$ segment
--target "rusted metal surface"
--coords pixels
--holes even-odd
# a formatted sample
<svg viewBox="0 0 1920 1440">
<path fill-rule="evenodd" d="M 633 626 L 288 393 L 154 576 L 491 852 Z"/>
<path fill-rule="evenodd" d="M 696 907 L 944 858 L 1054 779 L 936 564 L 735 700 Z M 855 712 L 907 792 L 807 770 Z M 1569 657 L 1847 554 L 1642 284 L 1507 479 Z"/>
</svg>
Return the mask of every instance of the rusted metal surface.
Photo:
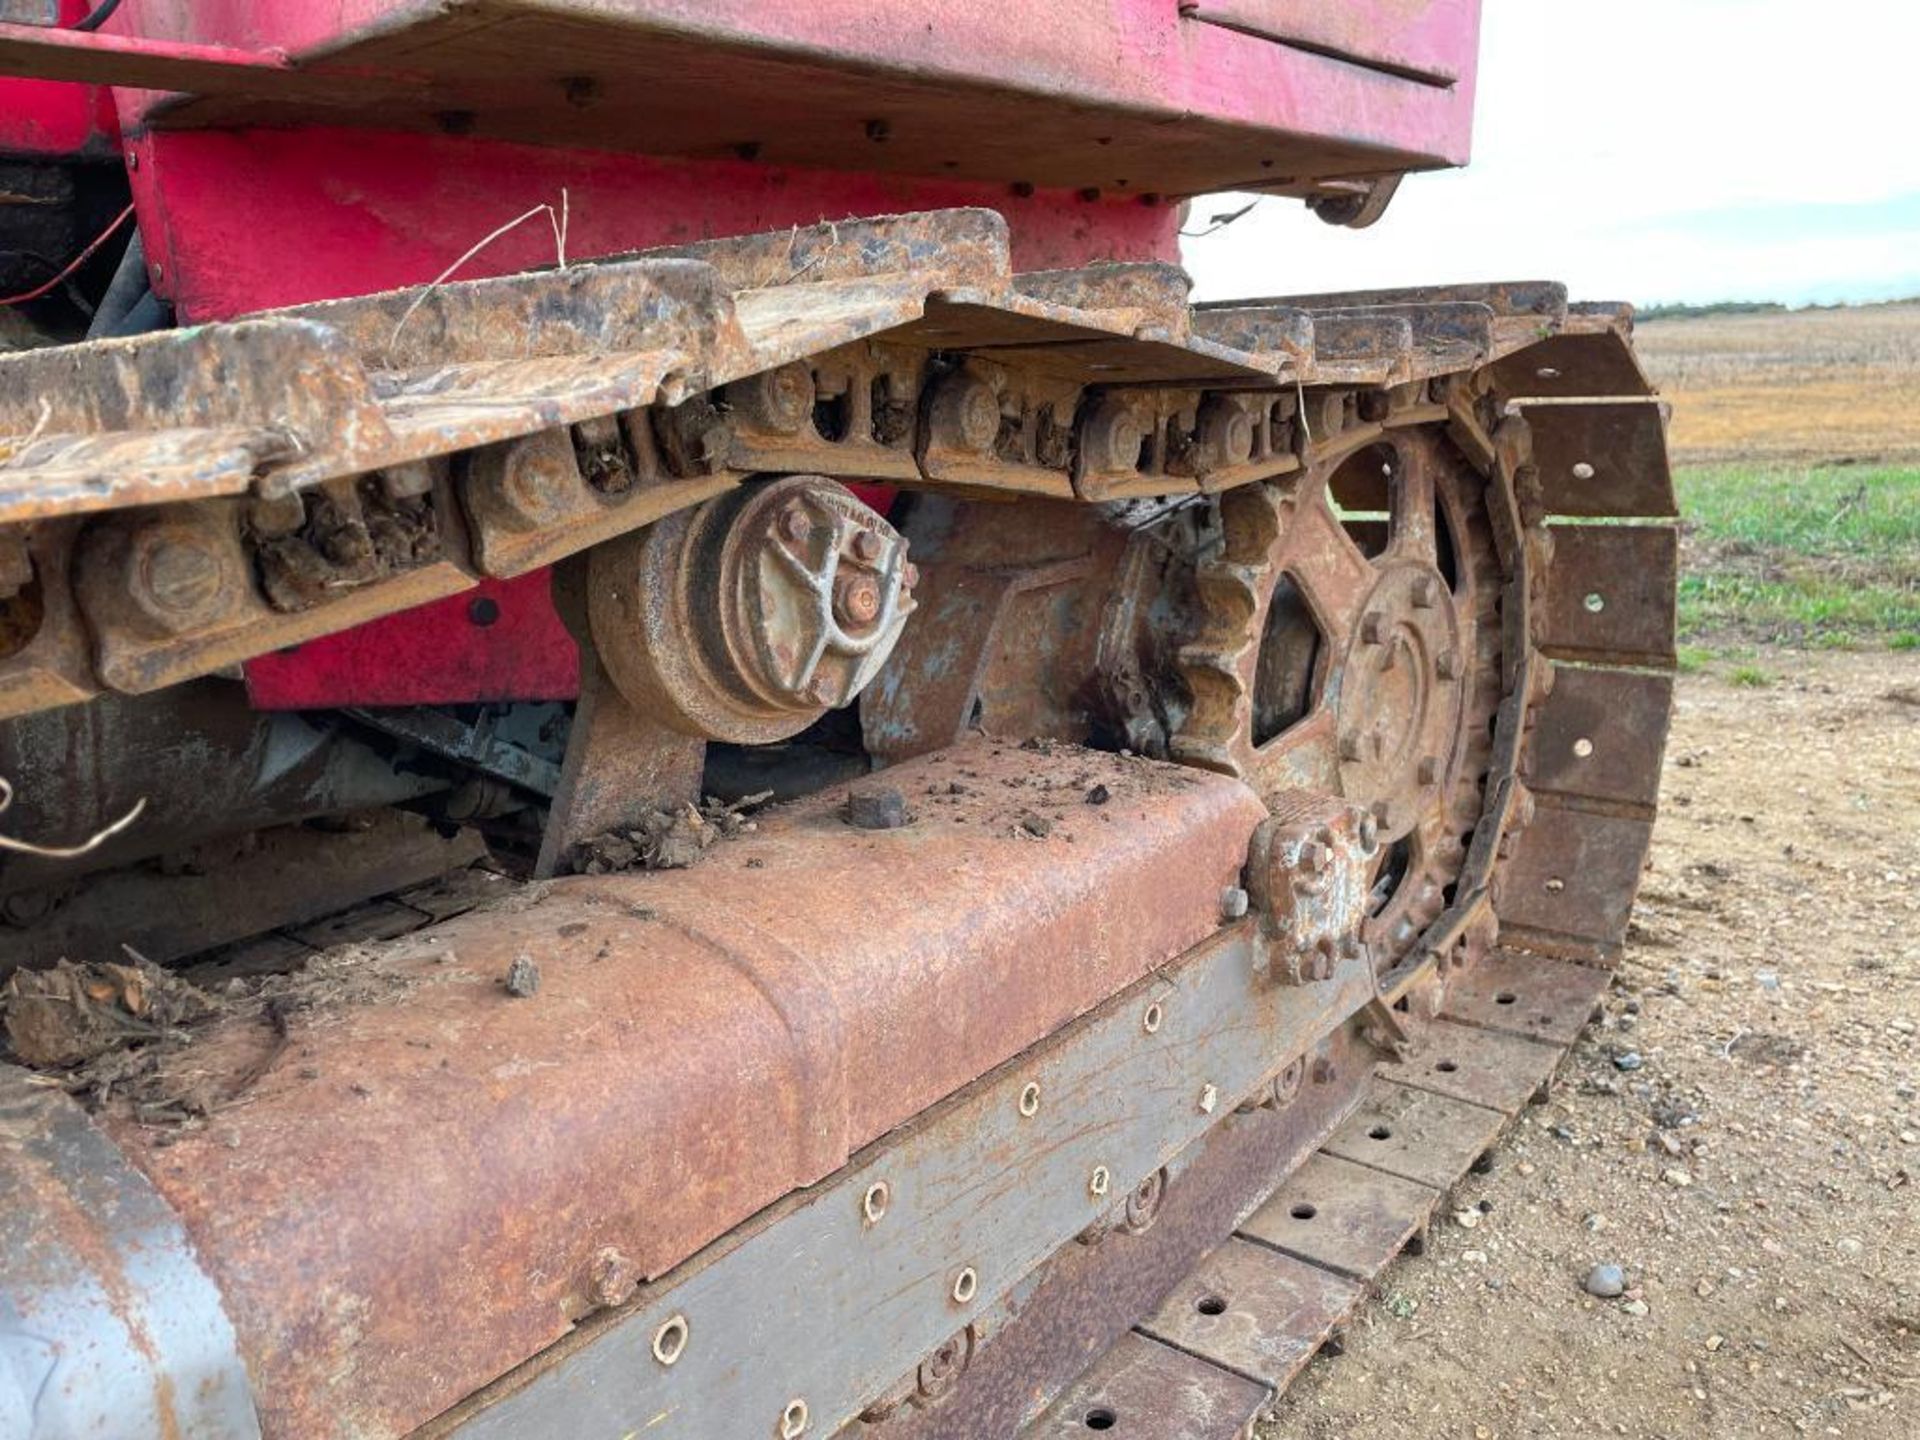
<svg viewBox="0 0 1920 1440">
<path fill-rule="evenodd" d="M 990 1316 L 965 1374 L 936 1405 L 894 1407 L 872 1433 L 887 1440 L 960 1440 L 1016 1434 L 1145 1315 L 1336 1124 L 1360 1093 L 1369 1063 L 1342 1031 L 1337 1031 L 1278 1078 L 1273 1102 L 1234 1110 L 1169 1167 L 1148 1218 L 1101 1228 L 1056 1254 L 1030 1287 L 1018 1290 L 1000 1315 Z"/>
<path fill-rule="evenodd" d="M 1420 1031 L 1404 1058 L 1384 1062 L 1378 1073 L 1382 1078 L 1512 1114 L 1522 1108 L 1542 1087 L 1561 1057 L 1559 1046 L 1503 1032 L 1485 1032 L 1442 1019 Z"/>
<path fill-rule="evenodd" d="M 599 659 L 627 702 L 660 725 L 693 738 L 757 744 L 784 739 L 859 696 L 884 665 L 914 610 L 913 585 L 918 577 L 903 536 L 842 486 L 824 477 L 802 475 L 757 482 L 593 552 L 589 560 L 586 608 Z"/>
<path fill-rule="evenodd" d="M 1524 351 L 1501 360 L 1489 369 L 1494 390 L 1505 398 L 1536 397 L 1558 398 L 1619 397 L 1645 397 L 1655 393 L 1633 353 L 1625 328 L 1610 327 L 1598 333 L 1548 337 Z"/>
<path fill-rule="evenodd" d="M 9 1433 L 41 1440 L 82 1440 L 101 1435 L 193 1436 L 211 1440 L 260 1440 L 249 1385 L 219 1293 L 203 1271 L 175 1215 L 64 1093 L 11 1066 L 0 1067 L 0 1333 L 9 1364 L 0 1392 Z"/>
<path fill-rule="evenodd" d="M 830 1174 L 856 1149 L 1214 932 L 1260 809 L 1240 785 L 1093 754 L 980 746 L 909 763 L 894 771 L 917 816 L 900 831 L 855 831 L 839 818 L 840 792 L 797 804 L 690 871 L 560 882 L 531 906 L 461 918 L 369 958 L 405 1001 L 349 1006 L 292 1026 L 291 1056 L 203 1130 L 164 1138 L 123 1125 L 115 1133 L 178 1210 L 228 1298 L 272 1426 L 287 1433 L 401 1429 L 418 1423 L 554 1340 L 594 1306 L 586 1277 L 600 1249 L 617 1247 L 639 1275 L 656 1275 L 790 1189 Z M 197 1065 L 245 1060 L 265 1037 L 238 1023 L 194 1046 Z M 1046 777 L 1073 800 L 1044 843 L 1021 830 L 1016 817 L 1043 800 Z M 536 956 L 544 979 L 535 999 L 508 998 L 500 979 L 520 954 Z M 387 1188 L 379 1176 L 406 1177 L 405 1224 L 365 1199 Z M 1081 774 L 1109 787 L 1106 807 L 1085 806 Z M 448 1341 L 428 1356 L 414 1341 L 429 1330 Z M 342 1330 L 327 1318 L 344 1312 L 368 1318 Z M 299 1272 L 326 1276 L 323 1287 L 287 1282 Z M 447 1313 L 488 1318 L 449 1331 Z"/>
<path fill-rule="evenodd" d="M 1548 575 L 1539 644 L 1546 653 L 1587 663 L 1640 665 L 1670 670 L 1674 663 L 1674 626 L 1678 531 L 1666 526 L 1552 525 L 1553 557 Z"/>
<path fill-rule="evenodd" d="M 1642 672 L 1558 666 L 1553 687 L 1541 707 L 1529 740 L 1525 779 L 1536 792 L 1550 792 L 1649 812 L 1657 800 L 1665 738 L 1672 704 L 1672 677 Z"/>
<path fill-rule="evenodd" d="M 1615 956 L 1624 937 L 1651 837 L 1652 819 L 1581 811 L 1543 800 L 1540 808 L 1550 814 L 1530 828 L 1499 876 L 1493 899 L 1503 923 L 1519 930 L 1542 931 L 1585 942 Z"/>
<path fill-rule="evenodd" d="M 1324 1152 L 1308 1157 L 1275 1194 L 1239 1227 L 1239 1234 L 1328 1270 L 1365 1282 L 1371 1280 L 1425 1229 L 1429 1215 L 1440 1198 L 1440 1191 Z"/>
<path fill-rule="evenodd" d="M 1608 972 L 1519 951 L 1502 949 L 1494 951 L 1448 981 L 1444 1016 L 1459 1023 L 1528 1036 L 1562 1046 L 1571 1045 L 1593 1017 L 1594 1008 L 1611 983 Z"/>
<path fill-rule="evenodd" d="M 1323 1146 L 1328 1154 L 1440 1190 L 1448 1189 L 1498 1137 L 1507 1119 L 1500 1111 L 1375 1078 L 1358 1107 Z"/>
<path fill-rule="evenodd" d="M 1522 406 L 1533 432 L 1534 459 L 1541 472 L 1546 504 L 1556 514 L 1602 517 L 1669 517 L 1677 514 L 1665 438 L 1667 407 L 1664 401 L 1631 399 L 1583 402 L 1540 403 Z"/>
<path fill-rule="evenodd" d="M 1260 1245 L 1231 1237 L 1196 1267 L 1141 1326 L 1141 1333 L 1277 1390 L 1285 1388 L 1365 1292 L 1353 1282 Z"/>
<path fill-rule="evenodd" d="M 1040 1419 L 1021 1434 L 1024 1440 L 1065 1440 L 1101 1430 L 1133 1440 L 1247 1440 L 1270 1395 L 1267 1387 L 1141 1335 L 1129 1334 L 1123 1338 Z"/>
</svg>

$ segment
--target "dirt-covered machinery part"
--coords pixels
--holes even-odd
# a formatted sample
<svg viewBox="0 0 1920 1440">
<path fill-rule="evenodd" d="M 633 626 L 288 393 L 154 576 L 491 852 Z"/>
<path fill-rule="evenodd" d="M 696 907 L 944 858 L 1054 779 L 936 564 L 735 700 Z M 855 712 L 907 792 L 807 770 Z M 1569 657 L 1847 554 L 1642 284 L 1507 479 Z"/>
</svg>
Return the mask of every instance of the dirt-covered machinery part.
<svg viewBox="0 0 1920 1440">
<path fill-rule="evenodd" d="M 0 483 L 32 633 L 0 665 L 0 701 L 21 714 L 109 688 L 155 689 L 254 652 L 595 546 L 770 472 L 1024 496 L 1053 537 L 986 581 L 961 549 L 923 564 L 919 611 L 861 708 L 913 818 L 894 832 L 845 827 L 836 789 L 768 821 L 724 860 L 669 875 L 558 880 L 528 903 L 367 950 L 407 999 L 285 1021 L 315 1062 L 267 1068 L 241 1104 L 182 1134 L 66 1115 L 171 1208 L 232 1329 L 201 1336 L 208 1365 L 245 1367 L 264 1434 L 572 1435 L 594 1424 L 700 1435 L 1046 1436 L 1095 1429 L 1203 1440 L 1240 1435 L 1551 1072 L 1609 979 L 1648 838 L 1671 686 L 1673 542 L 1660 410 L 1632 361 L 1621 311 L 1569 308 L 1555 286 L 1523 285 L 1187 308 L 1158 270 L 1014 278 L 992 224 L 973 214 L 843 226 L 647 260 L 357 302 L 78 353 L 44 425 L 26 412 L 41 356 L 0 360 L 1 428 L 25 435 Z M 1446 465 L 1462 505 L 1454 575 L 1472 575 L 1473 678 L 1498 676 L 1490 712 L 1446 737 L 1484 784 L 1416 782 L 1419 808 L 1477 806 L 1435 914 L 1368 961 L 1362 915 L 1383 847 L 1375 775 L 1253 792 L 1235 773 L 1262 687 L 1214 709 L 1155 672 L 1215 670 L 1227 615 L 1259 649 L 1293 525 L 1339 529 L 1312 509 L 1344 459 L 1381 446 Z M 80 1179 L 6 1173 L 34 1243 L 9 1248 L 5 1287 L 14 1309 L 103 1292 L 121 1327 L 90 1353 L 173 1405 L 171 1340 L 155 1359 L 99 1250 L 53 1220 L 90 1211 Z M 1441 650 L 1411 584 L 1384 575 L 1383 622 L 1338 629 L 1350 649 L 1375 628 L 1435 665 Z M 1193 562 L 1208 624 L 1171 654 L 1151 612 L 1156 580 Z M 1078 749 L 967 738 L 977 723 L 998 739 L 1156 737 L 1225 775 Z M 194 1047 L 194 1064 L 252 1076 L 273 1029 L 240 1014 Z M 1090 683 L 1026 702 L 1027 637 L 1081 618 L 1085 634 L 1048 651 Z M 893 239 L 974 237 L 944 275 L 918 280 Z M 324 405 L 261 424 L 300 364 L 321 377 Z M 1200 515 L 1219 491 L 1227 549 L 1169 561 L 1156 540 L 1219 541 Z M 500 990 L 509 960 L 537 952 L 544 981 L 531 1002 Z M 773 257 L 794 282 L 766 292 L 731 284 Z M 919 632 L 984 636 L 943 660 Z M 593 483 L 616 454 L 631 483 Z"/>
</svg>

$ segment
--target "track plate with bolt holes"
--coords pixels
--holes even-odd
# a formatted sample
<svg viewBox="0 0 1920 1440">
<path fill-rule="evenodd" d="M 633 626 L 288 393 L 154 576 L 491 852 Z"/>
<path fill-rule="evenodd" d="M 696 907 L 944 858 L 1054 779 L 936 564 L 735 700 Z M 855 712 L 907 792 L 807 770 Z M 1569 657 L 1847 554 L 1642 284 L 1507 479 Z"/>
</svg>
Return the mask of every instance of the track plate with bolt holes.
<svg viewBox="0 0 1920 1440">
<path fill-rule="evenodd" d="M 1382 1063 L 1380 1077 L 1511 1114 L 1519 1111 L 1550 1077 L 1562 1055 L 1560 1048 L 1510 1034 L 1481 1031 L 1442 1018 L 1421 1033 L 1403 1061 Z"/>
<path fill-rule="evenodd" d="M 1137 1333 L 1124 1337 L 1038 1421 L 1023 1433 L 1022 1440 L 1082 1440 L 1103 1433 L 1121 1440 L 1243 1440 L 1270 1398 L 1268 1388 Z"/>
<path fill-rule="evenodd" d="M 1451 1186 L 1498 1137 L 1508 1117 L 1502 1112 L 1376 1078 L 1363 1102 L 1323 1147 L 1328 1153 L 1442 1190 Z"/>
<path fill-rule="evenodd" d="M 1239 1234 L 1299 1258 L 1361 1280 L 1371 1280 L 1424 1228 L 1441 1195 L 1437 1189 L 1321 1152 L 1309 1158 L 1267 1203 L 1241 1224 Z"/>
<path fill-rule="evenodd" d="M 780 1433 L 804 1402 L 808 1435 L 831 1435 L 1074 1237 L 1101 1220 L 1120 1221 L 1128 1195 L 1367 1000 L 1372 984 L 1363 960 L 1344 961 L 1325 985 L 1277 988 L 1261 979 L 1250 921 L 1231 927 L 863 1153 L 849 1167 L 645 1287 L 629 1310 L 597 1327 L 591 1344 L 564 1345 L 475 1399 L 447 1430 L 465 1440 L 524 1439 L 638 1431 L 653 1437 Z M 685 1341 L 669 1367 L 653 1353 L 658 1332 L 683 1316 Z M 879 1220 L 873 1220 L 875 1185 L 887 1187 Z M 1159 1026 L 1149 1031 L 1144 1018 L 1157 1005 Z M 1105 1169 L 1105 1194 L 1091 1179 Z"/>
<path fill-rule="evenodd" d="M 1531 1037 L 1562 1046 L 1571 1045 L 1588 1022 L 1611 980 L 1611 971 L 1514 951 L 1498 950 L 1449 984 L 1444 1017 L 1468 1025 Z"/>
<path fill-rule="evenodd" d="M 1289 1256 L 1237 1238 L 1226 1241 L 1182 1281 L 1141 1328 L 1143 1333 L 1277 1390 L 1283 1390 L 1365 1293 L 1362 1286 Z"/>
</svg>

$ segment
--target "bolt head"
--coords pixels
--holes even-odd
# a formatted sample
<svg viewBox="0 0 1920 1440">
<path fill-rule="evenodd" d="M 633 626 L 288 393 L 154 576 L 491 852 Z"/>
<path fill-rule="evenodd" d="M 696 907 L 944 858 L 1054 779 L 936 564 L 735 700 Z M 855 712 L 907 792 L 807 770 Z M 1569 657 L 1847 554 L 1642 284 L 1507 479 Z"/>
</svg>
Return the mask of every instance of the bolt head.
<svg viewBox="0 0 1920 1440">
<path fill-rule="evenodd" d="M 844 627 L 860 629 L 871 625 L 881 612 L 882 600 L 879 585 L 870 574 L 843 574 L 835 585 L 834 606 L 836 617 Z"/>
<path fill-rule="evenodd" d="M 880 536 L 872 530 L 861 529 L 853 536 L 852 547 L 855 557 L 865 563 L 872 563 L 878 559 L 883 549 L 883 542 Z"/>
<path fill-rule="evenodd" d="M 793 500 L 782 510 L 779 523 L 781 532 L 786 538 L 797 543 L 805 542 L 812 534 L 813 522 L 804 504 L 798 500 Z"/>
</svg>

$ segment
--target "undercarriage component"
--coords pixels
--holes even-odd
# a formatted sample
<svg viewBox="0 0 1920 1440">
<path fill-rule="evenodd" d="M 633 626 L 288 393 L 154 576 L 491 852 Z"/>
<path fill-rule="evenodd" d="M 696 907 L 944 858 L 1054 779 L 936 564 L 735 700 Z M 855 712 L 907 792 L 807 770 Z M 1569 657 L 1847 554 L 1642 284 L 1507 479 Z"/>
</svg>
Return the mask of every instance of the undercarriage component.
<svg viewBox="0 0 1920 1440">
<path fill-rule="evenodd" d="M 1192 311 L 1162 270 L 1012 277 L 994 225 L 976 215 L 856 222 L 599 266 L 355 301 L 70 356 L 140 424 L 68 405 L 0 472 L 14 609 L 0 694 L 33 728 L 103 709 L 53 710 L 105 685 L 179 693 L 171 681 L 468 584 L 557 562 L 560 609 L 586 643 L 563 764 L 534 707 L 278 717 L 365 747 L 438 823 L 548 811 L 538 871 L 559 875 L 582 840 L 641 817 L 700 827 L 703 749 L 723 743 L 737 792 L 775 769 L 814 789 L 663 872 L 573 875 L 509 893 L 503 904 L 346 951 L 221 1002 L 84 1123 L 153 1188 L 220 1297 L 262 1433 L 274 1437 L 617 1433 L 977 1439 L 1104 1429 L 1227 1440 L 1268 1402 L 1549 1074 L 1616 959 L 1651 820 L 1671 668 L 1671 505 L 1654 402 L 1634 369 L 1620 311 L 1575 311 L 1548 285 L 1300 298 Z M 255 404 L 300 360 L 357 419 L 294 406 L 270 436 Z M 0 362 L 15 399 L 52 371 L 30 355 Z M 178 1085 L 195 1087 L 187 1125 L 149 1124 Z M 884 519 L 845 487 L 878 481 L 902 491 Z M 225 394 L 207 378 L 253 355 L 251 378 Z M 5 1269 L 0 1293 L 33 1297 L 39 1273 Z M 171 396 L 140 380 L 194 360 Z"/>
<path fill-rule="evenodd" d="M 800 476 L 752 485 L 593 551 L 585 589 L 593 643 L 601 661 L 629 704 L 662 725 L 693 738 L 755 744 L 785 739 L 858 696 L 885 662 L 913 610 L 911 587 L 916 576 L 902 539 L 887 522 L 833 480 Z"/>
</svg>

